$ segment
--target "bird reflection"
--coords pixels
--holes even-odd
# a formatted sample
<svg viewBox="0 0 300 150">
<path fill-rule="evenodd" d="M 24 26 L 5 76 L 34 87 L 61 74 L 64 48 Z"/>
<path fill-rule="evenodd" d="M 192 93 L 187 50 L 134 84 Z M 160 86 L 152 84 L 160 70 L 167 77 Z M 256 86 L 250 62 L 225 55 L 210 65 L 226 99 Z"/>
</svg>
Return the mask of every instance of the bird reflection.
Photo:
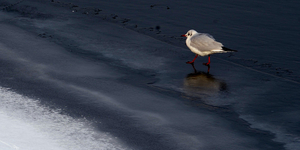
<svg viewBox="0 0 300 150">
<path fill-rule="evenodd" d="M 187 75 L 187 76 L 184 80 L 184 91 L 187 95 L 195 97 L 201 97 L 201 98 L 213 96 L 217 94 L 221 91 L 226 91 L 227 89 L 226 87 L 226 83 L 219 80 L 215 78 L 211 74 L 203 72 L 195 72 L 197 73 L 192 73 Z"/>
<path fill-rule="evenodd" d="M 190 63 L 192 66 L 194 70 L 194 72 L 196 75 L 197 71 L 194 65 L 194 62 Z M 210 69 L 210 65 L 209 64 L 205 66 L 207 66 L 207 73 L 209 73 Z"/>
</svg>

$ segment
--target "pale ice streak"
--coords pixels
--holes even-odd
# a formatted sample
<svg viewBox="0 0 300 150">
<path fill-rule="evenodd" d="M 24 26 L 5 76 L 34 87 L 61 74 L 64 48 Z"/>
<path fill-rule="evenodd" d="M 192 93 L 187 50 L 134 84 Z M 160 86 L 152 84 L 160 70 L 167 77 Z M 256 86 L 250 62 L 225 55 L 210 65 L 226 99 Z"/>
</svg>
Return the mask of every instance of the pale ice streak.
<svg viewBox="0 0 300 150">
<path fill-rule="evenodd" d="M 108 132 L 104 132 L 94 127 L 93 123 L 84 118 L 76 118 L 63 114 L 62 110 L 48 107 L 41 104 L 39 100 L 25 97 L 0 86 L 0 97 L 1 101 L 0 110 L 0 150 L 84 150 L 82 149 L 91 150 L 97 149 L 102 150 L 108 149 L 111 150 L 123 150 L 130 149 L 117 138 Z"/>
<path fill-rule="evenodd" d="M 205 65 L 209 65 L 210 63 L 210 55 L 216 53 L 237 52 L 234 50 L 224 47 L 222 43 L 216 41 L 211 35 L 204 33 L 199 33 L 196 31 L 192 29 L 193 30 L 190 30 L 185 34 L 181 36 L 187 37 L 186 42 L 186 44 L 191 51 L 196 54 L 196 57 L 191 61 L 186 62 L 189 64 L 193 64 L 198 55 L 203 56 L 207 56 L 208 54 L 208 62 L 203 64 Z"/>
</svg>

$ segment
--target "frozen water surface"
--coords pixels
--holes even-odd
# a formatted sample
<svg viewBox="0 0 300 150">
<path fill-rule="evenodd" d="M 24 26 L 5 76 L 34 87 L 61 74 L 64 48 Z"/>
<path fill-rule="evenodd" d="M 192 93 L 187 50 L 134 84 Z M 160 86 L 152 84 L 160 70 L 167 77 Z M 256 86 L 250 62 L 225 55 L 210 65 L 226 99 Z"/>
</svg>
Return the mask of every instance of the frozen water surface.
<svg viewBox="0 0 300 150">
<path fill-rule="evenodd" d="M 52 109 L 46 106 L 41 105 L 39 101 L 25 97 L 10 91 L 4 88 L 0 89 L 1 94 L 0 129 L 1 134 L 0 139 L 0 148 L 6 150 L 17 149 L 27 150 L 52 149 L 62 150 L 69 149 L 127 149 L 120 143 L 118 143 L 118 139 L 107 133 L 103 132 L 102 133 L 94 129 L 92 123 L 85 119 L 76 119 L 60 113 L 63 111 L 56 109 Z"/>
<path fill-rule="evenodd" d="M 0 0 L 0 77 L 0 149 L 8 150 L 15 149 L 113 149 L 191 149 L 252 149 L 283 149 L 296 150 L 300 147 L 299 115 L 299 51 L 299 12 L 296 1 L 249 2 L 231 1 L 222 2 L 217 0 L 201 2 L 195 1 L 133 1 L 127 2 L 115 0 L 108 1 L 56 0 L 19 0 L 12 1 Z M 201 65 L 207 58 L 198 58 L 195 63 L 196 71 L 185 62 L 195 57 L 185 45 L 184 39 L 179 36 L 192 28 L 200 32 L 208 32 L 227 47 L 240 51 L 231 55 L 224 54 L 213 55 L 209 74 L 206 67 Z"/>
</svg>

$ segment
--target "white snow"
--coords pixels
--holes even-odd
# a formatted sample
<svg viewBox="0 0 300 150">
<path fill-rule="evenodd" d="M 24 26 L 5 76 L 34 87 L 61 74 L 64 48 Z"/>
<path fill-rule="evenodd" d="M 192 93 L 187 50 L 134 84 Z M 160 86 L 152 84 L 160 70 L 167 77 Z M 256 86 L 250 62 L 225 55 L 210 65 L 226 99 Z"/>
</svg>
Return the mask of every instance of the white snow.
<svg viewBox="0 0 300 150">
<path fill-rule="evenodd" d="M 38 100 L 28 98 L 11 91 L 4 88 L 0 87 L 0 97 L 1 101 L 0 110 L 0 150 L 41 150 L 68 150 L 99 149 L 103 150 L 108 149 L 127 149 L 125 145 L 121 144 L 117 139 L 108 133 L 104 133 L 97 130 L 93 127 L 92 123 L 84 119 L 76 119 L 66 115 L 62 114 L 60 110 L 54 110 L 40 104 Z"/>
</svg>

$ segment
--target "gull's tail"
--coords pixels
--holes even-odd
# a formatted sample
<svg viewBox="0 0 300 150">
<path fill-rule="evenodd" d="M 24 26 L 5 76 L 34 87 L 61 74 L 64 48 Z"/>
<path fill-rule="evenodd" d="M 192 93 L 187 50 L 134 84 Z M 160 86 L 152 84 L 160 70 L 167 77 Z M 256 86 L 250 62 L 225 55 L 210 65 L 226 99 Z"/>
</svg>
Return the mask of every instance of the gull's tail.
<svg viewBox="0 0 300 150">
<path fill-rule="evenodd" d="M 237 52 L 237 50 L 233 50 L 225 47 L 222 47 L 222 51 L 223 50 L 227 52 Z"/>
</svg>

